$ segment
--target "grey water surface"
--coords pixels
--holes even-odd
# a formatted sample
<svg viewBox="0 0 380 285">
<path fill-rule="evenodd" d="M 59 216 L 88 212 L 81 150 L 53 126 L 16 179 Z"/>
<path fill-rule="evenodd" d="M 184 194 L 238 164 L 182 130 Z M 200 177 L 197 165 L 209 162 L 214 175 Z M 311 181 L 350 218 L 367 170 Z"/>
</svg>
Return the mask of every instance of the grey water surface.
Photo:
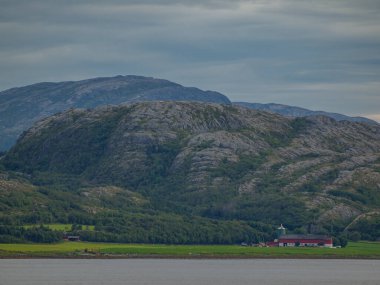
<svg viewBox="0 0 380 285">
<path fill-rule="evenodd" d="M 117 284 L 140 285 L 146 284 L 161 285 L 199 284 L 210 285 L 237 285 L 241 284 L 260 285 L 272 284 L 281 285 L 290 284 L 294 285 L 335 284 L 350 285 L 367 284 L 380 284 L 380 260 L 314 260 L 292 259 L 237 259 L 222 260 L 146 259 L 110 259 L 106 260 L 74 259 L 2 259 L 0 263 L 0 285 L 37 285 L 69 284 L 82 285 Z"/>
</svg>

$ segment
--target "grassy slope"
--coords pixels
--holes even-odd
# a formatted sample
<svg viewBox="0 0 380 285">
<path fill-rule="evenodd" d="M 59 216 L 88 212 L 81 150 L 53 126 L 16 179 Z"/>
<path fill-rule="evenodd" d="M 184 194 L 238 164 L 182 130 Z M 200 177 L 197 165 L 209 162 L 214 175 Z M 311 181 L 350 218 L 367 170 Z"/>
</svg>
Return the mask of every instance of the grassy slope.
<svg viewBox="0 0 380 285">
<path fill-rule="evenodd" d="M 87 243 L 89 242 L 65 242 L 56 244 L 0 244 L 0 256 L 5 257 L 14 257 L 19 256 L 36 257 L 41 256 L 50 257 L 80 256 L 85 254 L 85 249 L 90 255 L 99 256 L 110 255 L 139 256 L 186 257 L 253 257 L 267 257 L 306 258 L 369 258 L 380 259 L 380 243 L 372 242 L 352 242 L 345 248 L 330 249 L 328 248 L 269 248 L 245 247 L 234 245 L 208 245 L 204 246 L 198 245 L 167 245 L 137 244 Z"/>
</svg>

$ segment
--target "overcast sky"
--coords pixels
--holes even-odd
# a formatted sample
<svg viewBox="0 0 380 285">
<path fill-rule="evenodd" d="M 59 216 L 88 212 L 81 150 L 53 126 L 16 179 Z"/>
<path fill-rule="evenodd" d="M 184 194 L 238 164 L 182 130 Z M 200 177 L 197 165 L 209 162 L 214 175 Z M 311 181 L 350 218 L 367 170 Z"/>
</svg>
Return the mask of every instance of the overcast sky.
<svg viewBox="0 0 380 285">
<path fill-rule="evenodd" d="M 167 79 L 183 85 L 218 91 L 228 96 L 231 100 L 266 103 L 272 102 L 355 115 L 367 116 L 380 121 L 380 0 L 307 0 L 264 0 L 260 1 L 212 0 L 194 0 L 182 1 L 170 0 L 92 1 L 70 0 L 0 0 L 0 90 L 43 81 L 55 81 L 76 80 L 95 77 L 134 74 Z"/>
</svg>

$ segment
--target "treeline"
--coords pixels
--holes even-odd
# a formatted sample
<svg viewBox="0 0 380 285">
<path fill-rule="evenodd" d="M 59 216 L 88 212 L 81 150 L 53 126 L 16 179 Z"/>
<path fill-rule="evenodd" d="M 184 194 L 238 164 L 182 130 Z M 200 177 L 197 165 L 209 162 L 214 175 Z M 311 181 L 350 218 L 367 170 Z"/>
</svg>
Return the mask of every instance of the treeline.
<svg viewBox="0 0 380 285">
<path fill-rule="evenodd" d="M 11 226 L 0 226 L 0 243 L 20 243 L 25 242 L 48 243 L 52 243 L 60 241 L 63 237 L 62 232 L 56 231 L 51 230 L 46 227 L 41 226 L 28 228 Z"/>
<path fill-rule="evenodd" d="M 350 228 L 348 232 L 348 237 L 352 240 L 370 240 L 375 241 L 380 239 L 380 215 L 378 215 L 373 217 L 360 219 L 354 226 L 350 227 Z"/>
<path fill-rule="evenodd" d="M 204 219 L 197 217 L 188 218 L 172 215 L 151 216 L 147 215 L 133 215 L 125 217 L 104 217 L 95 225 L 95 231 L 87 231 L 77 230 L 72 233 L 80 236 L 81 240 L 90 241 L 106 242 L 145 243 L 180 244 L 235 244 L 243 242 L 251 243 L 255 243 L 266 240 L 270 238 L 270 234 L 264 232 L 260 229 L 246 223 L 238 221 L 220 221 Z"/>
<path fill-rule="evenodd" d="M 230 221 L 216 220 L 193 216 L 186 217 L 172 214 L 153 214 L 135 213 L 125 214 L 114 212 L 110 213 L 104 213 L 93 216 L 94 231 L 82 230 L 81 222 L 87 222 L 89 219 L 72 216 L 73 225 L 69 235 L 79 235 L 81 240 L 85 241 L 108 242 L 137 243 L 185 244 L 225 244 L 256 243 L 273 239 L 274 227 L 263 224 L 250 223 L 239 221 Z M 28 228 L 24 228 L 19 224 L 18 226 L 12 225 L 2 226 L 0 232 L 0 242 L 55 242 L 63 239 L 63 232 L 53 231 L 43 226 L 39 226 Z"/>
</svg>

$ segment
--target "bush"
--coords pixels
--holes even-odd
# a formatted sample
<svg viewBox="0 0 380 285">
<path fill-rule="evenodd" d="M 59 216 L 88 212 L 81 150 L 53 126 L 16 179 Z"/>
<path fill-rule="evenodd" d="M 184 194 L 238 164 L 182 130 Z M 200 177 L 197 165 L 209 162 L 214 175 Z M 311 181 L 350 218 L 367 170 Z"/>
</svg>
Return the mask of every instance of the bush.
<svg viewBox="0 0 380 285">
<path fill-rule="evenodd" d="M 355 242 L 360 240 L 361 238 L 361 234 L 357 231 L 353 231 L 355 232 L 349 232 L 348 235 L 348 239 L 352 241 L 356 241 Z"/>
<path fill-rule="evenodd" d="M 348 242 L 348 240 L 345 236 L 341 235 L 340 236 L 334 237 L 333 238 L 333 245 L 336 246 L 346 247 Z"/>
</svg>

